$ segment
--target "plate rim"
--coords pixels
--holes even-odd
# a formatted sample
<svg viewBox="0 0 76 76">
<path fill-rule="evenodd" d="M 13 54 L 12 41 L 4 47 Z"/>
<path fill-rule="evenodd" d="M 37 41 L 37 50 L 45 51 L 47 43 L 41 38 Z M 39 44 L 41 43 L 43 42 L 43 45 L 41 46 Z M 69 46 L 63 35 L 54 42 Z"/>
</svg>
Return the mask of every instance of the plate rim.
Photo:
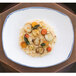
<svg viewBox="0 0 76 76">
<path fill-rule="evenodd" d="M 3 50 L 4 52 L 6 57 L 10 60 L 17 64 L 28 67 L 35 68 L 45 68 L 57 65 L 62 63 L 66 61 L 70 58 L 72 51 L 74 43 L 74 30 L 72 22 L 69 16 L 55 9 L 54 9 L 47 7 L 24 7 L 26 8 L 19 9 L 12 12 L 7 15 L 4 21 L 2 31 L 2 44 Z M 39 9 L 37 8 L 41 9 L 39 8 L 44 9 L 52 10 L 58 13 L 68 17 L 70 21 L 70 22 L 72 25 L 73 36 L 73 40 L 72 44 L 71 49 L 66 59 L 65 59 L 61 62 L 51 65 L 47 66 L 32 66 L 20 63 L 16 61 L 15 61 L 8 56 L 7 55 L 5 50 L 4 47 L 3 37 L 4 27 L 6 23 L 8 18 L 14 13 L 18 12 L 19 11 L 23 11 L 28 9 L 32 9 L 30 8 L 35 8 Z"/>
</svg>

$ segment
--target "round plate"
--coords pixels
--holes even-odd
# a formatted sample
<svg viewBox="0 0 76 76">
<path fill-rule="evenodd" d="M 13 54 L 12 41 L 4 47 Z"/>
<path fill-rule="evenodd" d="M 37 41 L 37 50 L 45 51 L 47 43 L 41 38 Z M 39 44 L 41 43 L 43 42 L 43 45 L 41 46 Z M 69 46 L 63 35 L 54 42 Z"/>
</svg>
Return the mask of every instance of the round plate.
<svg viewBox="0 0 76 76">
<path fill-rule="evenodd" d="M 53 9 L 42 7 L 28 7 L 30 8 L 26 8 L 18 10 L 17 10 L 9 14 L 5 20 L 2 32 L 2 41 L 5 54 L 8 58 L 14 62 L 22 65 L 36 68 L 47 67 L 56 65 L 61 63 L 67 60 L 70 56 L 72 51 L 74 39 L 74 33 L 72 23 L 69 17 L 66 15 L 60 12 Z M 57 37 L 57 40 L 55 45 L 53 49 L 48 55 L 41 57 L 33 57 L 29 56 L 20 48 L 19 43 L 19 36 L 20 28 L 24 26 L 25 24 L 26 23 L 30 21 L 37 20 L 39 20 L 37 19 L 45 21 L 45 23 L 48 23 L 54 30 Z"/>
</svg>

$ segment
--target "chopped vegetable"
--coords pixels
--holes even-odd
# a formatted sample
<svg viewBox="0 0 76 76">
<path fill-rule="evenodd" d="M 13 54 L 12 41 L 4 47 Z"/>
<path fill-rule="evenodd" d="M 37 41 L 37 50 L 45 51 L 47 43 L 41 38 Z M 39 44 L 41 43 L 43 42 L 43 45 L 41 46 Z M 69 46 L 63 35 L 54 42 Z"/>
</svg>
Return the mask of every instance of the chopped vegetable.
<svg viewBox="0 0 76 76">
<path fill-rule="evenodd" d="M 40 25 L 37 25 L 33 27 L 33 29 L 37 29 Z"/>
<path fill-rule="evenodd" d="M 42 43 L 41 46 L 45 46 L 45 43 Z"/>
<path fill-rule="evenodd" d="M 32 22 L 32 27 L 34 27 L 39 24 L 36 22 Z"/>
<path fill-rule="evenodd" d="M 45 43 L 48 47 L 49 42 L 48 44 L 48 41 L 44 41 L 43 43 Z"/>
<path fill-rule="evenodd" d="M 42 29 L 41 34 L 43 35 L 47 34 L 47 30 L 46 29 Z"/>
<path fill-rule="evenodd" d="M 47 51 L 50 52 L 52 48 L 51 47 L 47 47 Z"/>
<path fill-rule="evenodd" d="M 24 36 L 24 40 L 28 46 L 30 44 L 27 38 L 25 37 Z"/>
<path fill-rule="evenodd" d="M 22 48 L 26 48 L 26 46 L 27 46 L 25 42 L 21 42 L 21 46 Z"/>
<path fill-rule="evenodd" d="M 24 35 L 26 36 L 24 37 L 29 38 L 29 35 L 27 34 Z"/>
</svg>

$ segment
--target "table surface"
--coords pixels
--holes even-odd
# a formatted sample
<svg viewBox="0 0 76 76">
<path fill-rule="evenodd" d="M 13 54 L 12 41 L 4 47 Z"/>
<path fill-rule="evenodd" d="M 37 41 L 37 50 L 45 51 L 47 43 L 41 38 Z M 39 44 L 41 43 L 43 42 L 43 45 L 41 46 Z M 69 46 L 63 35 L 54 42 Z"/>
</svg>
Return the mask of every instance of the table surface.
<svg viewBox="0 0 76 76">
<path fill-rule="evenodd" d="M 73 51 L 70 58 L 66 61 L 65 62 L 55 66 L 46 68 L 31 68 L 22 66 L 13 62 L 6 57 L 3 51 L 2 44 L 1 34 L 4 21 L 7 15 L 12 12 L 18 9 L 25 8 L 26 7 L 37 6 L 41 6 L 55 9 L 68 15 L 70 18 L 72 22 L 74 29 L 74 38 L 76 39 L 76 15 L 73 13 L 58 5 L 58 4 L 44 3 L 45 4 L 39 3 L 34 3 L 36 4 L 32 3 L 28 3 L 26 4 L 18 4 L 15 6 L 11 8 L 0 14 L 0 19 L 1 17 L 0 22 L 1 22 L 0 25 L 0 61 L 6 64 L 14 69 L 19 72 L 56 72 L 65 67 L 75 62 L 76 62 L 76 54 L 75 56 L 76 51 L 75 44 L 76 46 L 76 41 L 75 39 L 74 42 L 74 46 Z"/>
</svg>

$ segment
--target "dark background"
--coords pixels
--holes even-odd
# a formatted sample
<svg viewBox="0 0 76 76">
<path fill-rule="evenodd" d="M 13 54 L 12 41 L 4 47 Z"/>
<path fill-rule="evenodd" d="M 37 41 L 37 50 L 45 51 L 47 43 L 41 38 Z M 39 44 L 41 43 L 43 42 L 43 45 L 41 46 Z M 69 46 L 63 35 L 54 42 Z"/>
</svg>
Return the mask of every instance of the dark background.
<svg viewBox="0 0 76 76">
<path fill-rule="evenodd" d="M 62 3 L 69 8 L 74 11 L 75 15 L 76 13 L 76 3 Z"/>
<path fill-rule="evenodd" d="M 76 14 L 76 3 L 60 3 L 58 4 L 65 7 L 63 8 L 66 8 L 72 12 Z M 8 9 L 17 4 L 19 3 L 0 3 L 0 13 Z M 65 68 L 60 71 L 61 72 L 76 72 L 76 63 L 74 63 Z M 0 72 L 11 72 L 10 69 L 6 69 L 9 67 L 0 62 Z M 4 66 L 3 67 L 3 65 L 4 65 Z"/>
<path fill-rule="evenodd" d="M 6 10 L 15 5 L 19 3 L 0 3 L 0 12 L 2 12 Z M 76 3 L 62 3 L 60 4 L 59 2 L 59 4 L 71 9 L 71 11 L 72 9 L 75 14 L 76 12 Z"/>
</svg>

